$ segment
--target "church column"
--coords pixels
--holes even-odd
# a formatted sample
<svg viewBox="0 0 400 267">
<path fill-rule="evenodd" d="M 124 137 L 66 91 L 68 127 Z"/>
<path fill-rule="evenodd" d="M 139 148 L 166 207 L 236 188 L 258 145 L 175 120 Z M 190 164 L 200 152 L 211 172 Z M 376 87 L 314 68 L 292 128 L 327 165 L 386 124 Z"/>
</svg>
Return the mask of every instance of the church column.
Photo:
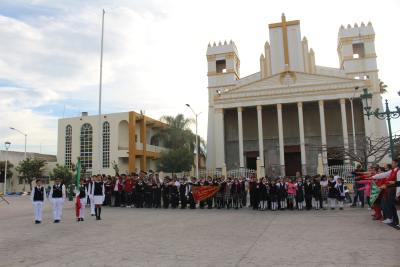
<svg viewBox="0 0 400 267">
<path fill-rule="evenodd" d="M 280 162 L 281 172 L 281 176 L 285 176 L 285 167 L 284 148 L 284 142 L 283 131 L 282 112 L 282 104 L 278 103 L 277 105 L 278 123 L 279 140 L 279 144 Z"/>
<path fill-rule="evenodd" d="M 244 167 L 244 159 L 243 142 L 243 135 L 242 118 L 242 107 L 238 107 L 237 109 L 238 113 L 238 128 L 239 146 L 239 153 L 240 165 L 240 169 L 243 169 Z"/>
<path fill-rule="evenodd" d="M 346 110 L 345 103 L 345 99 L 340 99 L 341 110 L 342 122 L 343 137 L 344 149 L 348 150 L 349 146 L 348 133 L 347 125 Z M 344 163 L 347 164 L 351 163 L 350 162 L 349 157 L 346 156 Z"/>
<path fill-rule="evenodd" d="M 258 131 L 259 147 L 259 154 L 261 166 L 261 177 L 265 177 L 264 155 L 264 153 L 263 137 L 262 118 L 262 106 L 258 105 L 257 108 L 258 127 Z"/>
<path fill-rule="evenodd" d="M 214 129 L 215 142 L 216 164 L 216 169 L 220 171 L 222 171 L 223 164 L 225 164 L 225 154 L 224 125 L 224 115 L 223 109 L 214 109 L 214 117 L 215 125 Z"/>
<path fill-rule="evenodd" d="M 305 142 L 304 127 L 303 115 L 303 111 L 302 109 L 303 105 L 302 102 L 298 102 L 297 104 L 298 108 L 299 127 L 300 137 L 300 143 L 301 157 L 302 171 L 302 175 L 307 175 L 306 164 Z"/>
<path fill-rule="evenodd" d="M 324 115 L 324 101 L 320 99 L 319 104 L 320 121 L 321 133 L 322 152 L 324 174 L 326 174 L 328 165 L 327 162 L 327 155 L 326 144 L 327 146 L 326 137 L 325 116 Z"/>
</svg>

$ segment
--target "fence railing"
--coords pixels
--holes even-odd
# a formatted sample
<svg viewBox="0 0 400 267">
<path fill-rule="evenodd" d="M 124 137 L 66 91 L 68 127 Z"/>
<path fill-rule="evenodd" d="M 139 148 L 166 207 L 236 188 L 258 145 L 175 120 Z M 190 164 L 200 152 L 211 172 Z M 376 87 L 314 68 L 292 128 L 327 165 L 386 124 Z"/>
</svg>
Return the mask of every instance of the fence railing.
<svg viewBox="0 0 400 267">
<path fill-rule="evenodd" d="M 330 175 L 334 175 L 334 173 L 338 173 L 336 174 L 341 177 L 344 180 L 346 180 L 346 183 L 353 183 L 354 177 L 354 175 L 350 173 L 353 172 L 355 168 L 353 164 L 347 164 L 343 165 L 333 165 L 328 167 L 328 174 Z"/>
</svg>

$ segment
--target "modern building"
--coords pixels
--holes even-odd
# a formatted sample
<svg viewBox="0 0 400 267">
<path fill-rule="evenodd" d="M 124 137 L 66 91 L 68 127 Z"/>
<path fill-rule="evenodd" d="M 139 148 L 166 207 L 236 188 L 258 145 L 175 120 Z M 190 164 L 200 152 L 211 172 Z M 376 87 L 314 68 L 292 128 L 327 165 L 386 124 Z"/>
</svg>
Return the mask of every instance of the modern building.
<svg viewBox="0 0 400 267">
<path fill-rule="evenodd" d="M 323 148 L 321 152 L 306 150 L 306 144 L 321 144 L 321 147 L 331 144 L 341 142 L 348 147 L 354 137 L 374 134 L 377 138 L 388 135 L 386 123 L 372 116 L 369 121 L 363 114 L 363 108 L 360 98 L 363 88 L 368 88 L 368 92 L 373 92 L 373 108 L 382 108 L 380 93 L 376 51 L 374 42 L 375 32 L 371 23 L 344 27 L 340 27 L 337 39 L 337 51 L 339 62 L 339 67 L 326 67 L 316 65 L 316 54 L 313 49 L 309 49 L 308 40 L 301 35 L 299 20 L 287 22 L 284 13 L 281 22 L 268 25 L 270 41 L 265 43 L 263 52 L 259 58 L 260 71 L 245 77 L 240 76 L 240 62 L 238 50 L 233 41 L 209 45 L 206 53 L 208 65 L 208 91 L 209 101 L 207 147 L 207 169 L 220 169 L 225 163 L 228 170 L 236 168 L 255 168 L 257 156 L 261 160 L 262 174 L 276 168 L 276 174 L 285 175 L 294 175 L 296 171 L 312 174 L 317 172 L 318 154 L 322 153 L 324 168 L 332 163 L 329 159 L 329 151 Z M 355 127 L 352 126 L 351 100 L 355 92 L 354 113 Z M 350 163 L 349 159 L 340 163 Z M 355 91 L 356 86 L 361 89 Z"/>
<path fill-rule="evenodd" d="M 23 179 L 18 179 L 18 173 L 15 169 L 21 161 L 25 160 L 25 152 L 9 151 L 2 150 L 0 153 L 0 161 L 7 161 L 15 166 L 10 169 L 13 173 L 12 177 L 7 177 L 6 184 L 6 190 L 10 192 L 22 192 L 25 185 L 25 191 L 29 192 L 30 188 L 28 183 L 24 183 Z M 42 154 L 30 152 L 26 152 L 26 158 L 37 158 L 46 160 L 47 163 L 44 168 L 44 173 L 43 177 L 38 177 L 42 182 L 42 186 L 46 187 L 54 185 L 54 181 L 50 181 L 49 177 L 49 173 L 52 172 L 57 162 L 57 157 L 54 155 Z M 0 191 L 3 191 L 3 187 L 4 181 L 0 182 Z M 35 180 L 32 184 L 32 186 L 35 186 Z M 0 171 L 3 172 L 3 170 Z"/>
<path fill-rule="evenodd" d="M 57 155 L 58 163 L 71 167 L 72 163 L 77 163 L 77 158 L 81 157 L 81 163 L 87 167 L 86 177 L 99 173 L 109 175 L 114 175 L 113 163 L 117 164 L 120 173 L 155 170 L 157 158 L 161 157 L 161 152 L 166 149 L 162 143 L 154 145 L 150 144 L 151 137 L 157 133 L 163 132 L 166 133 L 170 132 L 169 126 L 164 123 L 133 111 L 110 114 L 101 114 L 101 135 L 98 134 L 99 119 L 99 115 L 88 116 L 88 112 L 82 112 L 82 116 L 78 117 L 58 119 L 58 138 Z"/>
</svg>

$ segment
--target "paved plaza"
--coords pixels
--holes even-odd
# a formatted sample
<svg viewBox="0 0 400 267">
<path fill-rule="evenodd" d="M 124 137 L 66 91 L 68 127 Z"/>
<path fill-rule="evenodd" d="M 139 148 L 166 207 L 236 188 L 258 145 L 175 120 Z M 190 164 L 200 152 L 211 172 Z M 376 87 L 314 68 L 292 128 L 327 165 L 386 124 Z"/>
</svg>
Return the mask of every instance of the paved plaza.
<svg viewBox="0 0 400 267">
<path fill-rule="evenodd" d="M 0 266 L 167 266 L 354 266 L 400 266 L 399 242 L 400 232 L 379 222 L 371 220 L 372 211 L 358 208 L 352 209 L 346 205 L 344 211 L 337 210 L 287 211 L 254 211 L 250 208 L 223 210 L 195 210 L 102 208 L 102 221 L 96 221 L 90 214 L 90 209 L 86 207 L 86 218 L 84 222 L 76 222 L 75 217 L 74 202 L 65 201 L 61 224 L 53 224 L 52 206 L 49 201 L 45 202 L 41 226 L 34 224 L 33 207 L 28 197 L 5 197 L 11 203 L 0 202 L 1 248 Z"/>
</svg>

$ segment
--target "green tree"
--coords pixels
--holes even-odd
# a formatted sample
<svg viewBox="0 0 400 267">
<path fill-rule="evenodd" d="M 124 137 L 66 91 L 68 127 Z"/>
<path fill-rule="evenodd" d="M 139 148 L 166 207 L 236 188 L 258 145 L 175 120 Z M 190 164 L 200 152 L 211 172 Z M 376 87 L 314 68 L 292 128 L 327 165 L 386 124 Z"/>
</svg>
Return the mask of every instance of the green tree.
<svg viewBox="0 0 400 267">
<path fill-rule="evenodd" d="M 68 185 L 75 177 L 74 173 L 65 165 L 61 165 L 57 163 L 55 167 L 53 169 L 53 173 L 49 172 L 50 180 L 55 180 L 56 178 L 60 178 L 62 183 L 66 185 Z"/>
<path fill-rule="evenodd" d="M 46 160 L 37 158 L 33 158 L 27 158 L 22 161 L 19 162 L 19 165 L 15 168 L 18 173 L 19 173 L 19 177 L 24 179 L 29 183 L 31 191 L 32 189 L 32 181 L 38 178 L 42 178 L 44 175 L 44 168 L 47 163 Z"/>
<path fill-rule="evenodd" d="M 7 179 L 11 178 L 13 174 L 13 173 L 10 169 L 14 167 L 14 165 L 8 161 L 7 162 Z M 2 175 L 0 176 L 2 177 L 4 169 L 5 169 L 5 161 L 0 161 L 0 171 Z"/>
<path fill-rule="evenodd" d="M 172 173 L 172 174 L 191 170 L 193 163 L 193 152 L 188 148 L 184 147 L 176 150 L 168 150 L 167 152 L 163 152 L 161 157 L 157 160 L 157 164 L 156 169 L 159 173 L 161 171 L 165 172 Z"/>
<path fill-rule="evenodd" d="M 164 147 L 171 149 L 176 150 L 183 148 L 187 148 L 192 151 L 192 159 L 195 152 L 196 144 L 196 136 L 191 130 L 190 126 L 195 123 L 195 118 L 185 118 L 183 114 L 179 114 L 176 117 L 164 115 L 159 120 L 169 125 L 170 129 L 169 133 L 161 132 L 156 134 L 152 136 L 150 144 L 154 145 L 158 145 L 161 140 L 164 144 Z M 198 145 L 199 156 L 204 159 L 206 159 L 206 141 L 198 135 L 199 140 Z"/>
<path fill-rule="evenodd" d="M 379 79 L 379 83 L 380 93 L 383 94 L 384 94 L 388 92 L 387 87 L 389 87 L 385 84 L 384 83 L 384 82 Z"/>
</svg>

